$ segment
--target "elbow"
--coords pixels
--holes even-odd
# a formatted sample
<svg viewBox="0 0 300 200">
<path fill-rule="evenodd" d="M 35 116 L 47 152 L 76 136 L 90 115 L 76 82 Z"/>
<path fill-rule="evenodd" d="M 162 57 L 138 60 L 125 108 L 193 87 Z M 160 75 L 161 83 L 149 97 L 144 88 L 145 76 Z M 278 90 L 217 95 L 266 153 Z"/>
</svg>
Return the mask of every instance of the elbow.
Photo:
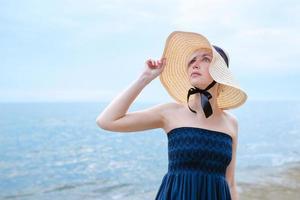
<svg viewBox="0 0 300 200">
<path fill-rule="evenodd" d="M 107 131 L 111 131 L 116 132 L 114 131 L 119 131 L 118 126 L 117 127 L 116 122 L 117 120 L 112 119 L 106 115 L 100 114 L 96 119 L 96 125 L 100 128 Z"/>
<path fill-rule="evenodd" d="M 100 128 L 107 131 L 115 131 L 113 124 L 114 125 L 114 123 L 113 123 L 114 121 L 110 121 L 106 118 L 100 116 L 102 115 L 99 115 L 96 119 L 96 125 Z"/>
<path fill-rule="evenodd" d="M 107 122 L 106 124 L 105 121 L 103 119 L 103 117 L 102 119 L 99 115 L 96 119 L 96 125 L 100 128 L 105 129 L 103 130 L 108 130 Z"/>
</svg>

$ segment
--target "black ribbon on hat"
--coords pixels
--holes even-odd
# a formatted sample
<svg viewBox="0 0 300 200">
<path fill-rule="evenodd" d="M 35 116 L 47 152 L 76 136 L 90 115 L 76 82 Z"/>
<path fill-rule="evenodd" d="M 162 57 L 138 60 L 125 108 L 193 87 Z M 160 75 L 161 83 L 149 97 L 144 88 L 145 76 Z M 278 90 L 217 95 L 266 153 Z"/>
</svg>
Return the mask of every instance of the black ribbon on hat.
<svg viewBox="0 0 300 200">
<path fill-rule="evenodd" d="M 216 50 L 221 56 L 225 62 L 227 66 L 228 68 L 229 66 L 229 60 L 227 56 L 223 50 L 223 49 L 215 45 L 212 46 L 216 49 Z"/>
<path fill-rule="evenodd" d="M 212 115 L 213 111 L 209 101 L 210 98 L 211 100 L 212 96 L 207 90 L 208 90 L 216 84 L 216 81 L 212 81 L 205 89 L 201 89 L 196 87 L 192 88 L 189 89 L 187 97 L 187 104 L 189 101 L 190 94 L 191 95 L 196 93 L 200 93 L 201 105 L 206 117 L 207 118 Z M 188 106 L 191 111 L 195 113 L 197 112 L 193 110 L 192 110 L 188 104 Z"/>
</svg>

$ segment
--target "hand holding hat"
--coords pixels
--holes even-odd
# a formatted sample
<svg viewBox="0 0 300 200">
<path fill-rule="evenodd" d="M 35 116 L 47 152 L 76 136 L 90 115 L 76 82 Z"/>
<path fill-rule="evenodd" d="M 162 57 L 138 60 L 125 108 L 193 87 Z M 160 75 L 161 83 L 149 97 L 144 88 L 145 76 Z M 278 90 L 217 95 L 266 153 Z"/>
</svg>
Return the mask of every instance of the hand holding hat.
<svg viewBox="0 0 300 200">
<path fill-rule="evenodd" d="M 156 77 L 160 75 L 163 70 L 165 65 L 166 65 L 166 58 L 161 58 L 161 59 L 156 61 L 151 59 L 148 59 L 145 63 L 145 68 L 143 72 L 143 74 L 149 82 L 156 78 Z"/>
</svg>

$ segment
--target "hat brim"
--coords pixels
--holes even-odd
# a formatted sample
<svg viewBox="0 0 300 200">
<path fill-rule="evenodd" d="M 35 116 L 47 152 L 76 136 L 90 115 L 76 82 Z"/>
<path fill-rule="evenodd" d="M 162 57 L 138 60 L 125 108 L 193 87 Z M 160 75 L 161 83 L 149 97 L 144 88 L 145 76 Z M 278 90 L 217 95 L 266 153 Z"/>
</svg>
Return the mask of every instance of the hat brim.
<svg viewBox="0 0 300 200">
<path fill-rule="evenodd" d="M 166 41 L 162 57 L 166 58 L 166 64 L 162 73 L 160 74 L 159 79 L 171 97 L 180 103 L 186 104 L 187 92 L 193 86 L 190 84 L 187 72 L 187 68 L 188 60 L 195 51 L 201 48 L 211 49 L 213 53 L 213 58 L 209 68 L 209 73 L 215 81 L 221 84 L 221 89 L 217 99 L 218 108 L 227 109 L 234 108 L 243 104 L 247 98 L 246 92 L 241 88 L 221 56 L 213 47 L 206 37 L 198 33 L 178 31 L 173 31 L 168 37 Z"/>
</svg>

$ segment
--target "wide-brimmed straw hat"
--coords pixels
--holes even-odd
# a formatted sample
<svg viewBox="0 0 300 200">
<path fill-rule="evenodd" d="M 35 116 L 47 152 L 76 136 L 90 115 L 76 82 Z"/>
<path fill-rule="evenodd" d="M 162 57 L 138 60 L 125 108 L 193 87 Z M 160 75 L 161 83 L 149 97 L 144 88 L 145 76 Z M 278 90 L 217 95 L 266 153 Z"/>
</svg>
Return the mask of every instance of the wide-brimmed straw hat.
<svg viewBox="0 0 300 200">
<path fill-rule="evenodd" d="M 219 94 L 217 97 L 217 104 L 219 108 L 226 109 L 236 108 L 244 103 L 247 98 L 247 94 L 239 85 L 222 56 L 218 52 L 213 45 L 209 42 L 207 38 L 200 34 L 191 32 L 175 31 L 168 35 L 162 57 L 166 58 L 166 64 L 162 73 L 160 74 L 159 79 L 171 97 L 175 99 L 177 102 L 185 104 L 187 103 L 187 95 L 188 91 L 192 86 L 189 81 L 189 77 L 187 73 L 187 67 L 189 59 L 194 52 L 199 49 L 204 48 L 212 50 L 213 57 L 209 67 L 209 72 L 211 76 L 220 86 Z M 229 59 L 228 53 L 223 50 L 228 58 Z"/>
</svg>

